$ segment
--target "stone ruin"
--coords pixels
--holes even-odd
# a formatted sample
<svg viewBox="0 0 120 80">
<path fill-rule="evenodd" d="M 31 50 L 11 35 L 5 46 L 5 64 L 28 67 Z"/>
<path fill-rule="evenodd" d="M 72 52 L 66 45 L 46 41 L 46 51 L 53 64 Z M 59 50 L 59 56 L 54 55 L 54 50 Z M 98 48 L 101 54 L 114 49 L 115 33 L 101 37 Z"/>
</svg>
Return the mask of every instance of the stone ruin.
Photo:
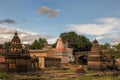
<svg viewBox="0 0 120 80">
<path fill-rule="evenodd" d="M 38 60 L 38 58 L 36 57 L 32 57 L 30 56 L 27 48 L 25 48 L 25 45 L 23 48 L 23 44 L 22 46 L 21 41 L 16 31 L 14 35 L 14 36 L 11 42 L 10 43 L 10 47 L 7 49 L 5 49 L 5 58 L 6 68 L 8 72 L 26 72 L 30 71 L 37 70 L 39 69 Z"/>
<path fill-rule="evenodd" d="M 88 63 L 88 69 L 91 70 L 112 70 L 117 69 L 117 66 L 115 64 L 115 58 L 114 54 L 109 53 L 105 54 L 102 52 L 99 44 L 97 40 L 95 39 L 92 44 L 92 47 L 90 53 L 88 53 L 88 59 L 87 57 Z"/>
</svg>

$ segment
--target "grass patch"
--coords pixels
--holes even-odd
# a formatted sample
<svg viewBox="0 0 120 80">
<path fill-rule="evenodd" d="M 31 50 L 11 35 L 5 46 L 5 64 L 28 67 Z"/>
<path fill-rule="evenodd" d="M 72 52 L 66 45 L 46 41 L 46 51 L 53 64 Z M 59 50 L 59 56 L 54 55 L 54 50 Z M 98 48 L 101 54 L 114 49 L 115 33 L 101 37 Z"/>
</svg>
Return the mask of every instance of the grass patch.
<svg viewBox="0 0 120 80">
<path fill-rule="evenodd" d="M 16 79 L 19 80 L 46 80 L 43 78 L 34 78 L 30 77 L 32 78 L 28 78 Z"/>
<path fill-rule="evenodd" d="M 91 70 L 86 70 L 86 74 L 90 74 L 97 73 L 95 71 Z"/>
<path fill-rule="evenodd" d="M 75 71 L 69 69 L 67 70 L 59 70 L 56 72 L 63 73 L 75 73 Z"/>
<path fill-rule="evenodd" d="M 14 75 L 5 73 L 0 73 L 0 79 L 5 79 L 3 78 L 7 79 L 14 78 Z"/>
<path fill-rule="evenodd" d="M 120 58 L 120 53 L 116 53 L 115 56 L 115 58 Z"/>
<path fill-rule="evenodd" d="M 69 78 L 66 80 L 120 80 L 120 78 L 113 76 L 103 76 L 99 77 L 91 76 L 83 76 L 85 77 L 81 77 Z"/>
</svg>

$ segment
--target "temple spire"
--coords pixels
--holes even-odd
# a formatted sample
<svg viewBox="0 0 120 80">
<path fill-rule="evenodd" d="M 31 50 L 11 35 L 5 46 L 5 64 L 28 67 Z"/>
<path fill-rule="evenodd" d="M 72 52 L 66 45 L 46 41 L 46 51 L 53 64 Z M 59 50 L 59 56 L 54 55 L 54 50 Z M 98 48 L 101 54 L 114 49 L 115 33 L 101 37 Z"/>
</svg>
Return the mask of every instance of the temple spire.
<svg viewBox="0 0 120 80">
<path fill-rule="evenodd" d="M 99 54 L 100 52 L 100 47 L 99 42 L 95 39 L 92 44 L 91 53 L 94 54 Z"/>
<path fill-rule="evenodd" d="M 59 37 L 57 41 L 56 50 L 63 50 L 64 49 L 64 45 L 62 40 L 63 39 Z"/>
<path fill-rule="evenodd" d="M 14 35 L 18 35 L 17 30 L 16 30 L 14 34 Z"/>
</svg>

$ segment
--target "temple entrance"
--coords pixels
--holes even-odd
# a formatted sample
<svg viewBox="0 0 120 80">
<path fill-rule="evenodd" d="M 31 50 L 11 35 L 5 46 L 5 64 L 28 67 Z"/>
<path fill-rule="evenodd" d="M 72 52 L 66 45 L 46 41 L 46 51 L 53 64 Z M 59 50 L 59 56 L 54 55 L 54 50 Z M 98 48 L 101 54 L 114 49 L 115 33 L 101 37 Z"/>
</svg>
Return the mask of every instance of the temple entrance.
<svg viewBox="0 0 120 80">
<path fill-rule="evenodd" d="M 76 52 L 74 56 L 75 56 L 75 63 L 78 64 L 83 65 L 87 65 L 88 64 L 87 55 L 88 52 Z"/>
<path fill-rule="evenodd" d="M 32 64 L 32 69 L 34 70 L 39 69 L 39 60 L 37 56 L 35 55 L 34 55 L 31 60 Z"/>
<path fill-rule="evenodd" d="M 84 56 L 80 56 L 78 59 L 78 64 L 83 65 L 87 65 L 87 58 Z"/>
</svg>

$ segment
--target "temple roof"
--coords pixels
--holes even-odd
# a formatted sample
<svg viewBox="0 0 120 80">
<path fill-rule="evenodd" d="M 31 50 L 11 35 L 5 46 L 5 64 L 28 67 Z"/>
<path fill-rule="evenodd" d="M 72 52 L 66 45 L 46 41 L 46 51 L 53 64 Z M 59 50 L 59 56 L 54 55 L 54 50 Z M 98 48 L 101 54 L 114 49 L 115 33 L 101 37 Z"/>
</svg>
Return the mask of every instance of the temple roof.
<svg viewBox="0 0 120 80">
<path fill-rule="evenodd" d="M 93 42 L 93 44 L 99 44 L 97 40 L 95 39 Z"/>
<path fill-rule="evenodd" d="M 55 49 L 58 50 L 64 50 L 64 45 L 62 40 L 63 39 L 59 37 L 57 41 L 57 44 Z"/>
<path fill-rule="evenodd" d="M 9 48 L 11 52 L 16 52 L 17 51 L 22 52 L 23 47 L 22 46 L 21 41 L 18 35 L 17 30 L 14 34 L 14 36 L 12 40 Z"/>
<path fill-rule="evenodd" d="M 17 30 L 14 34 L 14 36 L 11 42 L 18 43 L 19 43 L 20 45 L 21 41 L 18 35 Z"/>
<path fill-rule="evenodd" d="M 100 50 L 99 42 L 95 39 L 92 44 L 91 53 L 93 54 L 97 54 L 95 53 L 99 54 L 101 49 Z"/>
</svg>

